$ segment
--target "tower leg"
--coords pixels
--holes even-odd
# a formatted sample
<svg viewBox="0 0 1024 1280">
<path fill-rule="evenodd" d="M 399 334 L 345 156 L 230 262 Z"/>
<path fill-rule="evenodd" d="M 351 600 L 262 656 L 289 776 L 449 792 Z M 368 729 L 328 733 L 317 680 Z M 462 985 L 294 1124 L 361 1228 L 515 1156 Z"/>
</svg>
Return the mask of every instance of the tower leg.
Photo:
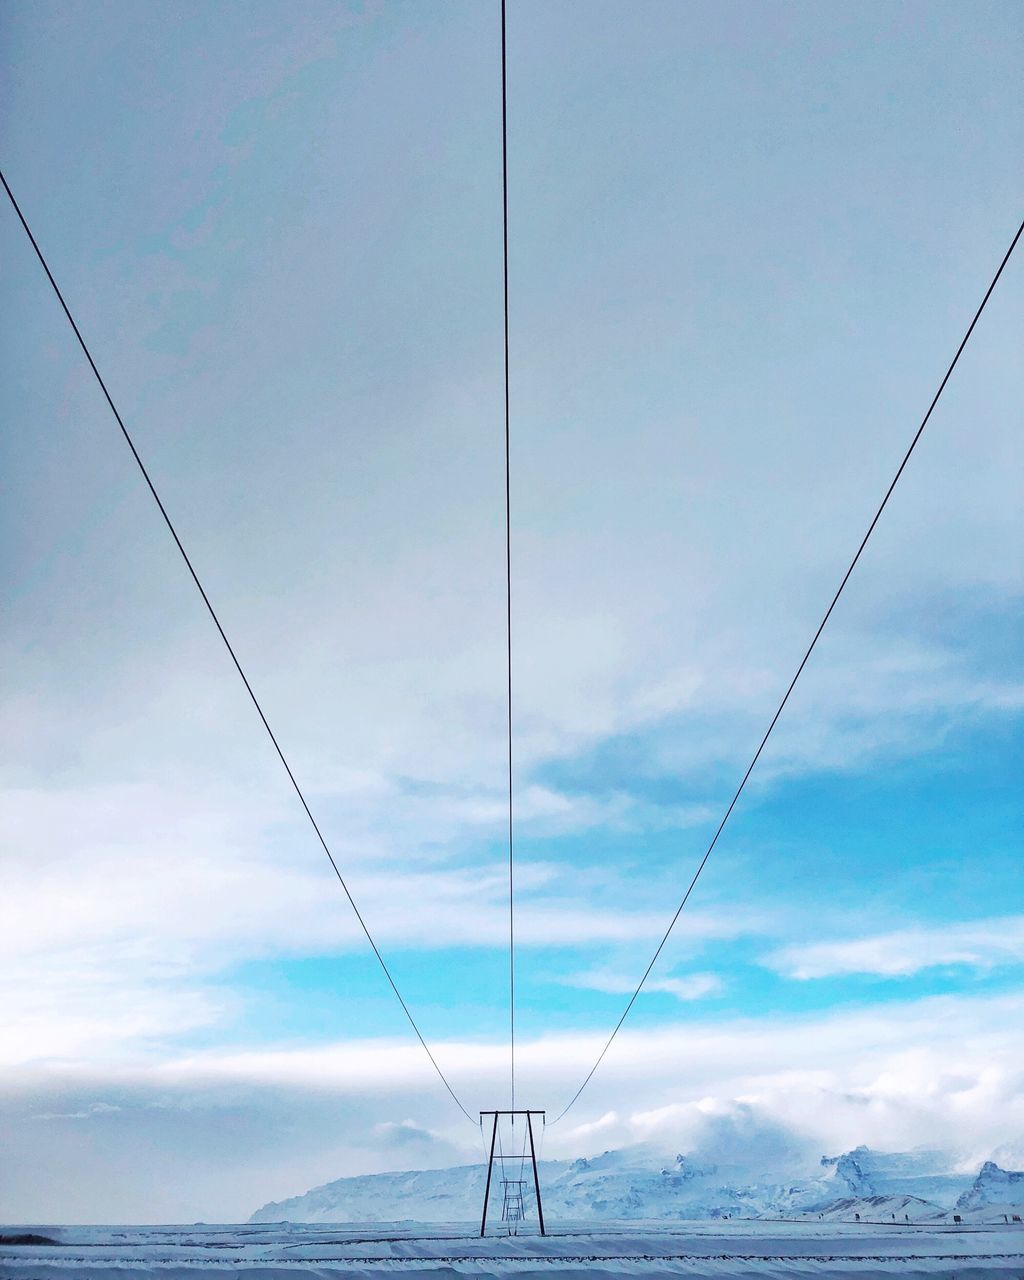
<svg viewBox="0 0 1024 1280">
<path fill-rule="evenodd" d="M 536 1199 L 540 1232 L 542 1236 L 546 1234 L 545 1230 L 535 1148 L 531 1114 L 527 1110 L 527 1121 Z"/>
<path fill-rule="evenodd" d="M 483 1238 L 485 1234 L 489 1197 L 498 1124 L 498 1114 L 495 1112 L 492 1132 L 484 1199 L 480 1234 Z"/>
</svg>

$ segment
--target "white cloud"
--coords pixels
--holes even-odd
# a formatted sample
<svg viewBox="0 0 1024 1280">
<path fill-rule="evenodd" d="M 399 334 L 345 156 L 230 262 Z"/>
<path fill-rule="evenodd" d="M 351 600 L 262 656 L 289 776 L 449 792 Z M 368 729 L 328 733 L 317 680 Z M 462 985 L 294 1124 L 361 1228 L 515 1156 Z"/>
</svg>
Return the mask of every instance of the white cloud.
<svg viewBox="0 0 1024 1280">
<path fill-rule="evenodd" d="M 863 1142 L 891 1151 L 929 1142 L 980 1159 L 1024 1133 L 1024 996 L 991 998 L 933 998 L 838 1014 L 706 1022 L 689 1019 L 650 1030 L 624 1030 L 576 1106 L 561 1123 L 544 1128 L 544 1155 L 572 1158 L 639 1140 L 670 1150 L 741 1148 L 747 1140 L 769 1141 L 783 1163 L 787 1152 L 835 1153 Z M 197 1170 L 224 1158 L 214 1149 L 245 1117 L 259 1138 L 263 1186 L 241 1172 L 254 1169 L 251 1140 L 233 1157 L 252 1204 L 231 1199 L 236 1181 L 222 1170 L 207 1192 L 224 1213 L 242 1214 L 262 1199 L 300 1191 L 325 1179 L 377 1167 L 410 1167 L 402 1151 L 410 1144 L 424 1161 L 479 1159 L 479 1132 L 456 1113 L 418 1046 L 406 1040 L 349 1041 L 299 1048 L 220 1049 L 109 1065 L 66 1063 L 8 1075 L 6 1097 L 45 1098 L 49 1132 L 99 1100 L 122 1108 L 123 1115 L 92 1114 L 98 1143 L 107 1123 L 130 1121 L 133 1108 L 158 1106 L 169 1126 L 160 1140 L 172 1165 L 181 1158 L 174 1145 L 181 1125 L 194 1122 L 188 1156 Z M 519 1042 L 519 1094 L 525 1105 L 547 1108 L 550 1120 L 571 1095 L 603 1046 L 602 1034 L 548 1036 Z M 507 1087 L 507 1044 L 451 1040 L 434 1045 L 440 1063 L 472 1114 L 503 1096 Z M 312 1127 L 302 1157 L 292 1146 L 299 1116 Z M 289 1169 L 293 1184 L 281 1186 L 282 1169 Z M 153 1159 L 151 1144 L 138 1158 Z"/>
<path fill-rule="evenodd" d="M 681 1001 L 693 1001 L 722 991 L 724 986 L 722 979 L 714 973 L 692 973 L 684 976 L 652 977 L 645 982 L 643 990 L 647 992 L 659 992 L 671 994 Z M 632 977 L 603 970 L 594 970 L 565 976 L 561 981 L 570 986 L 616 994 L 633 994 L 640 974 Z"/>
<path fill-rule="evenodd" d="M 1024 1120 L 1024 995 L 992 997 L 934 997 L 824 1015 L 671 1022 L 650 1030 L 623 1029 L 565 1126 L 592 1124 L 615 1112 L 623 1126 L 617 1135 L 643 1136 L 672 1118 L 662 1107 L 701 1105 L 705 1111 L 723 1099 L 755 1101 L 800 1127 L 801 1098 L 807 1104 L 806 1127 L 818 1127 L 836 1143 L 863 1133 L 862 1141 L 881 1141 L 885 1124 L 895 1124 L 897 1133 L 923 1132 L 923 1120 L 948 1103 L 967 1120 L 973 1117 L 994 1133 Z M 458 1133 L 458 1123 L 418 1044 L 390 1039 L 349 1041 L 304 1048 L 217 1049 L 112 1068 L 114 1075 L 184 1088 L 200 1088 L 231 1081 L 277 1087 L 301 1087 L 366 1098 L 427 1088 L 429 1127 L 437 1133 Z M 605 1044 L 606 1032 L 545 1035 L 516 1044 L 522 1096 L 552 1112 L 566 1102 Z M 508 1062 L 507 1044 L 449 1039 L 431 1046 L 472 1112 L 503 1089 Z M 623 1106 L 631 1096 L 645 1099 L 641 1107 Z M 1008 1106 L 1002 1115 L 992 1103 L 997 1096 Z M 83 1063 L 72 1075 L 93 1070 Z M 558 1127 L 548 1137 L 561 1143 Z"/>
<path fill-rule="evenodd" d="M 45 1121 L 85 1120 L 116 1113 L 123 1109 L 119 1106 L 100 1101 L 92 1103 L 83 1109 L 78 1111 L 59 1113 L 39 1113 L 32 1117 L 36 1120 Z"/>
<path fill-rule="evenodd" d="M 74 947 L 17 959 L 8 956 L 0 970 L 0 1066 L 7 1067 L 48 1060 L 99 1061 L 151 1051 L 176 1037 L 222 1024 L 234 1001 L 229 992 L 212 988 L 186 967 L 166 962 L 145 946 L 111 944 L 102 948 Z"/>
<path fill-rule="evenodd" d="M 460 1150 L 441 1134 L 423 1127 L 410 1118 L 403 1121 L 383 1121 L 375 1125 L 372 1131 L 381 1151 L 398 1163 L 409 1165 L 414 1163 L 419 1167 L 441 1166 L 458 1162 L 461 1157 Z"/>
<path fill-rule="evenodd" d="M 182 787 L 145 785 L 55 791 L 25 788 L 5 793 L 0 830 L 6 849 L 5 892 L 0 901 L 0 1058 L 7 1062 L 133 1054 L 184 1034 L 225 1022 L 238 1008 L 238 998 L 218 976 L 229 965 L 255 956 L 332 954 L 365 948 L 365 939 L 322 854 L 299 826 L 304 845 L 279 848 L 280 810 L 257 797 L 216 796 Z M 503 857 L 481 868 L 393 859 L 377 866 L 358 858 L 343 871 L 380 946 L 501 948 L 507 924 L 507 880 Z M 606 876 L 602 898 L 579 892 L 580 880 L 553 864 L 520 859 L 517 868 L 519 946 L 524 947 L 644 944 L 664 929 L 665 916 L 625 883 L 610 903 Z M 736 935 L 751 924 L 744 914 L 694 913 L 688 921 L 687 943 Z"/>
<path fill-rule="evenodd" d="M 779 949 L 767 956 L 764 963 L 786 976 L 800 980 L 855 974 L 870 974 L 889 977 L 908 976 L 929 968 L 944 966 L 964 966 L 985 970 L 999 966 L 1024 962 L 1024 916 L 1004 916 L 965 922 L 951 922 L 894 931 L 860 938 L 794 945 Z"/>
<path fill-rule="evenodd" d="M 681 977 L 655 978 L 649 989 L 670 994 L 683 1001 L 697 1000 L 709 995 L 720 993 L 724 985 L 721 978 L 712 973 L 699 973 Z M 643 989 L 648 990 L 650 979 Z"/>
<path fill-rule="evenodd" d="M 0 949 L 10 956 L 88 944 L 119 945 L 127 939 L 161 939 L 174 957 L 188 957 L 201 945 L 218 954 L 279 948 L 313 950 L 361 945 L 361 933 L 321 851 L 296 814 L 296 831 L 280 850 L 281 809 L 236 794 L 221 797 L 181 787 L 146 785 L 80 789 L 66 792 L 23 789 L 4 793 L 2 839 L 8 851 Z M 416 946 L 495 945 L 503 930 L 507 887 L 503 855 L 481 866 L 451 866 L 410 855 L 373 864 L 347 850 L 337 859 L 377 937 Z M 516 876 L 523 909 L 519 935 L 523 945 L 650 938 L 664 923 L 662 913 L 617 901 L 614 909 L 569 900 L 577 882 L 554 864 L 519 859 Z M 697 935 L 717 929 L 711 917 L 694 916 L 692 930 Z"/>
<path fill-rule="evenodd" d="M 582 1149 L 590 1150 L 595 1139 L 601 1141 L 601 1135 L 612 1135 L 621 1128 L 621 1119 L 617 1111 L 611 1110 L 591 1121 L 573 1125 L 566 1134 L 560 1135 L 563 1139 L 579 1144 Z"/>
</svg>

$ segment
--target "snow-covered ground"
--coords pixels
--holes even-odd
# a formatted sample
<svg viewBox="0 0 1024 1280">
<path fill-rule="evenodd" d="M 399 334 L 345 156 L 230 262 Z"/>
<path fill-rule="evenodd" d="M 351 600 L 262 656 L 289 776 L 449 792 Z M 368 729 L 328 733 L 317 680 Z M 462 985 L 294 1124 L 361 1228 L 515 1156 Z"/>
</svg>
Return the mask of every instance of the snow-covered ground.
<svg viewBox="0 0 1024 1280">
<path fill-rule="evenodd" d="M 873 1223 L 734 1221 L 726 1222 L 674 1223 L 552 1223 L 547 1238 L 527 1230 L 513 1237 L 496 1233 L 481 1241 L 471 1224 L 339 1226 L 284 1224 L 160 1227 L 6 1227 L 0 1230 L 0 1275 L 6 1280 L 122 1280 L 127 1275 L 164 1280 L 239 1280 L 297 1280 L 301 1277 L 461 1276 L 534 1278 L 553 1277 L 675 1276 L 782 1280 L 786 1277 L 923 1277 L 964 1280 L 990 1276 L 1018 1280 L 1024 1275 L 1024 1226 L 889 1225 Z M 45 1236 L 58 1243 L 7 1243 L 13 1235 Z"/>
<path fill-rule="evenodd" d="M 476 1227 L 485 1179 L 482 1165 L 343 1178 L 286 1201 L 264 1205 L 246 1225 L 155 1227 L 0 1227 L 0 1277 L 4 1280 L 121 1280 L 123 1276 L 259 1280 L 337 1276 L 611 1277 L 632 1276 L 750 1277 L 927 1277 L 962 1280 L 985 1276 L 1024 1280 L 1024 1173 L 928 1150 L 890 1154 L 859 1147 L 840 1156 L 808 1160 L 797 1151 L 748 1143 L 667 1158 L 645 1145 L 573 1161 L 543 1161 L 540 1170 L 549 1234 L 543 1238 L 536 1232 L 533 1199 L 527 1196 L 528 1220 L 514 1237 L 501 1230 L 501 1191 L 493 1181 L 488 1238 L 481 1241 Z M 403 1210 L 408 1216 L 401 1222 L 381 1221 Z M 512 1164 L 512 1177 L 529 1175 Z"/>
</svg>

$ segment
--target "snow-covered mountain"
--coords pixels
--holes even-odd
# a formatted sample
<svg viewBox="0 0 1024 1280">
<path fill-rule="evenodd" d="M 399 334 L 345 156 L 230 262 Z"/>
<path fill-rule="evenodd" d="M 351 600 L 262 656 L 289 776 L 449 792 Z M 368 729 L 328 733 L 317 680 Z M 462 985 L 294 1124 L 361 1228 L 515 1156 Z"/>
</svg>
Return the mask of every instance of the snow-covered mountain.
<svg viewBox="0 0 1024 1280">
<path fill-rule="evenodd" d="M 976 1177 L 954 1171 L 952 1158 L 933 1151 L 883 1153 L 860 1147 L 837 1157 L 823 1157 L 816 1167 L 796 1151 L 778 1150 L 766 1161 L 762 1143 L 751 1150 L 725 1149 L 717 1159 L 703 1154 L 665 1158 L 649 1145 L 638 1145 L 575 1161 L 541 1161 L 539 1167 L 545 1211 L 551 1219 L 600 1220 L 685 1219 L 816 1216 L 853 1220 L 857 1217 L 917 1221 L 942 1215 L 956 1205 L 973 1209 L 990 1204 L 1005 1205 L 1024 1196 L 1024 1173 L 1007 1172 L 989 1161 Z M 485 1172 L 479 1163 L 458 1168 L 345 1177 L 285 1201 L 268 1203 L 251 1216 L 250 1222 L 302 1221 L 307 1223 L 412 1220 L 425 1222 L 471 1220 L 480 1214 Z M 491 1214 L 500 1217 L 501 1191 L 497 1177 L 492 1187 Z M 508 1176 L 529 1179 L 530 1170 L 513 1165 Z"/>
<path fill-rule="evenodd" d="M 986 1161 L 969 1189 L 960 1196 L 957 1202 L 957 1208 L 970 1210 L 995 1205 L 1013 1208 L 1019 1213 L 1024 1202 L 1024 1172 L 1004 1170 L 992 1161 Z"/>
<path fill-rule="evenodd" d="M 639 1145 L 573 1161 L 540 1161 L 539 1170 L 546 1213 L 553 1217 L 587 1220 L 609 1219 L 709 1218 L 738 1215 L 751 1216 L 804 1191 L 769 1172 L 762 1174 L 737 1164 L 704 1163 L 681 1155 L 667 1161 L 649 1146 Z M 485 1174 L 480 1164 L 452 1169 L 370 1175 L 340 1179 L 292 1199 L 263 1206 L 251 1219 L 254 1223 L 287 1220 L 310 1222 L 391 1220 L 396 1218 L 429 1221 L 473 1219 L 480 1214 Z M 491 1213 L 500 1215 L 501 1191 L 497 1177 L 492 1187 Z M 530 1178 L 530 1171 L 513 1165 L 509 1176 Z M 818 1179 L 823 1188 L 828 1179 Z"/>
<path fill-rule="evenodd" d="M 950 1206 L 970 1187 L 974 1179 L 974 1171 L 956 1172 L 950 1153 L 935 1150 L 919 1149 L 909 1152 L 886 1153 L 872 1150 L 865 1146 L 858 1147 L 837 1157 L 823 1157 L 822 1166 L 834 1168 L 837 1194 L 858 1197 L 908 1195 L 943 1206 Z"/>
<path fill-rule="evenodd" d="M 935 1221 L 946 1216 L 942 1208 L 933 1203 L 911 1195 L 873 1195 L 860 1197 L 844 1197 L 804 1213 L 803 1217 L 829 1221 L 856 1221 L 914 1223 Z"/>
</svg>

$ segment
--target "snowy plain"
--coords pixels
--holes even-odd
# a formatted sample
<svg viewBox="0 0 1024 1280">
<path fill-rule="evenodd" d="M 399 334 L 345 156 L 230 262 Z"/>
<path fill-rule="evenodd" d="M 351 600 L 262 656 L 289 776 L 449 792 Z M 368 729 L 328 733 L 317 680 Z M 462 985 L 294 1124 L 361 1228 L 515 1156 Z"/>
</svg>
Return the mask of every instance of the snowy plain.
<svg viewBox="0 0 1024 1280">
<path fill-rule="evenodd" d="M 847 1277 L 896 1276 L 972 1280 L 976 1277 L 1024 1278 L 1024 1227 L 1017 1226 L 741 1221 L 661 1223 L 553 1223 L 543 1239 L 529 1226 L 513 1237 L 496 1230 L 482 1241 L 474 1224 L 303 1225 L 294 1223 L 152 1227 L 5 1227 L 0 1234 L 0 1276 L 7 1280 L 118 1280 L 128 1275 L 173 1280 L 227 1280 L 290 1280 L 308 1277 L 461 1276 L 534 1278 L 539 1277 L 681 1276 L 718 1278 Z M 47 1237 L 56 1243 L 9 1243 L 14 1236 L 29 1234 Z"/>
</svg>

